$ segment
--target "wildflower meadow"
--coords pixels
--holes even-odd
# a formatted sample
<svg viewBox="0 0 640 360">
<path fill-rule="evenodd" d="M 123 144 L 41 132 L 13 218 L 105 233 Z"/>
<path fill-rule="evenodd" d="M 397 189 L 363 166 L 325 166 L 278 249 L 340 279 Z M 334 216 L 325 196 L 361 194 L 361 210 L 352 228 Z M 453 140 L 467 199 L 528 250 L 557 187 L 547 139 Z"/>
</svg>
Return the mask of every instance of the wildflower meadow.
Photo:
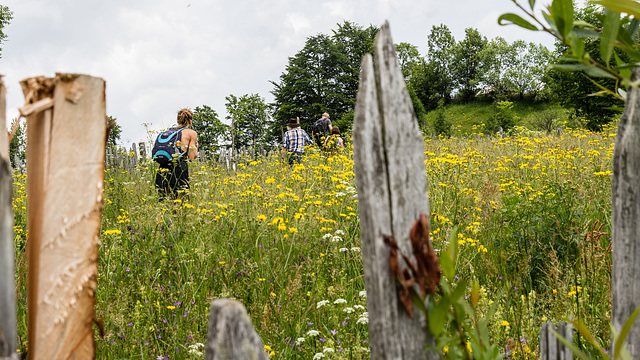
<svg viewBox="0 0 640 360">
<path fill-rule="evenodd" d="M 242 160 L 232 172 L 212 163 L 191 162 L 191 192 L 177 199 L 160 201 L 153 182 L 157 166 L 148 160 L 133 170 L 105 169 L 105 186 L 96 305 L 97 359 L 202 359 L 206 340 L 209 305 L 214 298 L 233 298 L 242 302 L 272 359 L 369 359 L 368 318 L 362 266 L 357 194 L 349 139 L 344 153 L 330 158 L 312 148 L 299 166 L 288 167 L 278 156 Z M 425 138 L 425 165 L 429 188 L 431 239 L 436 253 L 456 240 L 461 248 L 456 267 L 456 277 L 480 283 L 479 311 L 498 303 L 489 323 L 490 337 L 507 359 L 532 359 L 538 356 L 538 335 L 542 322 L 571 319 L 583 322 L 605 348 L 609 342 L 611 249 L 611 167 L 615 130 L 614 126 L 598 133 L 566 129 L 562 135 L 546 135 L 518 129 L 508 138 L 490 140 L 484 137 Z M 26 214 L 25 175 L 16 174 L 14 199 L 20 350 L 26 351 Z"/>
</svg>

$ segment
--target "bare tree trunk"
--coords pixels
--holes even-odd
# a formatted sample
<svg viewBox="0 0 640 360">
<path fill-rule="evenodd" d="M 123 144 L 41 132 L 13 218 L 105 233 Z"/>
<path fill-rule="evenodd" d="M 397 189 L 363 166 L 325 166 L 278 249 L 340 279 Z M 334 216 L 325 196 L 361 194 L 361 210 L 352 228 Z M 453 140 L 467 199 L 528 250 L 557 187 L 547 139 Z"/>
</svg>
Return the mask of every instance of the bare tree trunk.
<svg viewBox="0 0 640 360">
<path fill-rule="evenodd" d="M 421 213 L 429 214 L 429 206 L 424 158 L 424 143 L 419 131 L 416 116 L 398 64 L 388 24 L 384 24 L 377 36 L 374 46 L 375 56 L 375 71 L 371 55 L 366 55 L 363 60 L 353 128 L 354 164 L 358 194 L 365 284 L 369 317 L 369 335 L 372 359 L 440 359 L 436 351 L 424 349 L 428 345 L 435 345 L 435 341 L 427 329 L 425 315 L 419 311 L 414 311 L 412 320 L 401 307 L 395 280 L 390 271 L 389 250 L 382 240 L 385 235 L 394 235 L 403 254 L 413 258 L 409 234 L 410 229 Z"/>
<path fill-rule="evenodd" d="M 28 328 L 29 354 L 32 359 L 92 359 L 95 355 L 93 328 L 100 223 L 101 219 L 106 136 L 105 111 L 105 82 L 101 79 L 79 74 L 57 74 L 55 78 L 38 77 L 21 81 L 26 104 L 23 109 L 32 108 L 37 102 L 48 102 L 50 108 L 27 111 L 27 137 L 28 179 L 27 183 L 28 205 L 28 233 L 27 248 L 29 265 L 28 292 Z"/>
<path fill-rule="evenodd" d="M 640 125 L 640 93 L 637 87 L 630 87 L 624 113 L 618 126 L 618 131 L 614 148 L 612 190 L 612 241 L 613 245 L 612 268 L 612 321 L 614 329 L 619 333 L 628 318 L 640 304 Z M 640 357 L 640 323 L 636 321 L 624 343 L 631 355 L 632 360 Z M 640 69 L 634 69 L 632 75 L 631 81 L 637 81 L 640 76 Z M 612 341 L 611 350 L 615 350 Z"/>
<path fill-rule="evenodd" d="M 13 186 L 13 179 L 10 167 L 8 140 L 6 126 L 6 105 L 5 98 L 6 90 L 3 82 L 0 77 L 0 124 L 3 124 L 0 128 L 0 359 L 17 359 L 17 330 L 16 297 L 14 278 L 15 274 L 14 265 L 15 250 L 14 243 L 12 202 Z"/>
</svg>

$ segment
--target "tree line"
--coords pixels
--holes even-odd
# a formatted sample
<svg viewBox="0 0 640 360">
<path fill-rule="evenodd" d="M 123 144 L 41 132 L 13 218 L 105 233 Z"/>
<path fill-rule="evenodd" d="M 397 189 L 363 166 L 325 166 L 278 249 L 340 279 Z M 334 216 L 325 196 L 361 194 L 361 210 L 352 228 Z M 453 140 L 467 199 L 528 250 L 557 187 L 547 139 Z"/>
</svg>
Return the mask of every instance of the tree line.
<svg viewBox="0 0 640 360">
<path fill-rule="evenodd" d="M 567 47 L 558 41 L 552 51 L 540 44 L 518 40 L 511 43 L 500 37 L 488 39 L 475 28 L 465 28 L 464 38 L 456 40 L 446 24 L 432 27 L 426 36 L 427 54 L 421 55 L 416 45 L 405 43 L 396 44 L 396 51 L 415 112 L 422 128 L 438 129 L 442 124 L 427 124 L 427 113 L 440 109 L 453 102 L 489 101 L 494 103 L 499 112 L 508 107 L 510 101 L 529 101 L 561 104 L 576 117 L 587 119 L 586 126 L 595 131 L 619 114 L 622 104 L 615 98 L 589 96 L 612 79 L 593 80 L 578 72 L 561 72 L 549 69 L 551 64 L 561 62 Z M 380 28 L 371 25 L 364 27 L 349 21 L 345 21 L 329 34 L 320 34 L 308 37 L 302 49 L 288 59 L 288 63 L 277 81 L 272 81 L 274 102 L 268 103 L 259 94 L 231 95 L 226 97 L 224 123 L 216 110 L 207 105 L 197 106 L 194 110 L 194 130 L 198 132 L 201 149 L 216 151 L 219 147 L 263 145 L 274 146 L 280 142 L 288 118 L 299 117 L 302 127 L 306 129 L 325 112 L 331 113 L 331 121 L 344 132 L 350 131 L 353 121 L 361 60 L 365 54 L 373 52 L 373 42 Z M 601 24 L 604 12 L 600 6 L 589 5 L 575 12 L 575 18 L 597 25 Z M 8 23 L 12 15 L 8 8 L 0 8 L 0 42 L 5 39 L 1 28 Z M 595 38 L 585 42 L 585 48 L 594 58 L 598 57 L 599 39 Z M 506 121 L 505 126 L 514 125 Z"/>
</svg>

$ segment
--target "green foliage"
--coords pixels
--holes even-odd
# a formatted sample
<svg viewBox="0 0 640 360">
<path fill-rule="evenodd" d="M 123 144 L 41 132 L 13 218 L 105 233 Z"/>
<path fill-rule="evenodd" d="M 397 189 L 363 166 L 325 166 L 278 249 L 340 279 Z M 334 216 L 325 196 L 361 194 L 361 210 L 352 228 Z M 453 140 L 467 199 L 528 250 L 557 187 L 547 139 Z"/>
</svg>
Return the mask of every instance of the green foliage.
<svg viewBox="0 0 640 360">
<path fill-rule="evenodd" d="M 434 133 L 439 136 L 449 137 L 451 136 L 452 124 L 445 116 L 445 112 L 444 107 L 439 107 L 435 112 L 434 119 L 432 125 Z"/>
<path fill-rule="evenodd" d="M 543 13 L 545 24 L 515 0 L 514 3 L 529 17 L 539 24 L 535 29 L 544 31 L 555 37 L 561 44 L 562 55 L 553 68 L 560 71 L 584 73 L 592 86 L 585 86 L 584 81 L 579 82 L 575 76 L 566 79 L 558 85 L 563 97 L 567 97 L 564 91 L 569 91 L 569 100 L 564 102 L 572 105 L 576 110 L 577 117 L 587 117 L 589 128 L 597 130 L 610 121 L 621 108 L 612 109 L 611 105 L 587 99 L 584 93 L 588 91 L 597 96 L 610 95 L 624 102 L 627 87 L 632 85 L 631 72 L 640 62 L 640 48 L 636 40 L 640 23 L 637 2 L 630 0 L 597 0 L 592 3 L 602 5 L 606 10 L 601 12 L 593 6 L 588 6 L 583 10 L 576 12 L 572 0 L 554 0 L 547 12 Z M 499 19 L 499 23 L 504 24 L 513 23 L 531 30 L 531 27 L 519 20 L 516 14 L 504 14 Z"/>
<path fill-rule="evenodd" d="M 9 143 L 9 158 L 14 168 L 16 167 L 15 160 L 16 156 L 24 165 L 24 163 L 26 156 L 26 123 L 18 125 L 14 134 Z M 8 135 L 11 136 L 11 129 L 16 126 L 16 122 L 19 122 L 19 118 L 15 118 L 12 122 Z"/>
<path fill-rule="evenodd" d="M 473 99 L 478 89 L 478 85 L 482 74 L 482 60 L 480 55 L 487 43 L 487 39 L 481 35 L 477 29 L 467 28 L 465 31 L 465 38 L 455 46 L 453 51 L 454 55 L 453 57 L 454 61 L 453 74 L 459 87 L 459 95 L 463 102 L 467 102 Z"/>
<path fill-rule="evenodd" d="M 107 117 L 107 122 L 109 123 L 113 123 L 113 126 L 112 126 L 107 139 L 107 145 L 113 147 L 117 146 L 117 144 L 121 137 L 122 130 L 121 126 L 117 122 L 117 118 L 110 116 Z"/>
<path fill-rule="evenodd" d="M 234 133 L 234 140 L 236 148 L 253 146 L 254 147 L 260 144 L 265 144 L 269 140 L 266 136 L 268 133 L 266 129 L 271 125 L 270 117 L 268 111 L 268 107 L 262 98 L 257 94 L 246 94 L 238 98 L 233 95 L 229 95 L 226 99 L 227 119 L 233 121 Z"/>
<path fill-rule="evenodd" d="M 7 38 L 7 36 L 4 31 L 5 26 L 7 26 L 13 18 L 13 12 L 6 6 L 0 5 L 0 44 L 2 44 Z M 0 48 L 0 57 L 1 59 L 2 52 L 2 48 Z"/>
<path fill-rule="evenodd" d="M 491 133 L 496 133 L 501 127 L 506 133 L 515 126 L 519 118 L 514 112 L 513 107 L 513 103 L 509 101 L 498 101 L 495 105 L 496 109 L 496 113 L 487 121 L 486 126 L 486 130 Z"/>
<path fill-rule="evenodd" d="M 275 126 L 283 124 L 290 118 L 299 117 L 303 128 L 308 129 L 315 120 L 321 117 L 321 113 L 328 112 L 332 119 L 340 119 L 345 114 L 354 109 L 359 79 L 361 61 L 364 54 L 372 52 L 374 39 L 379 29 L 372 26 L 364 28 L 345 20 L 332 35 L 321 34 L 307 38 L 304 48 L 290 58 L 285 70 L 280 76 L 280 81 L 273 84 L 275 88 L 272 92 L 275 99 L 273 106 L 274 110 Z"/>
<path fill-rule="evenodd" d="M 191 128 L 198 134 L 198 140 L 199 148 L 208 151 L 215 151 L 219 148 L 228 144 L 230 137 L 230 130 L 228 125 L 224 124 L 219 120 L 217 112 L 205 104 L 200 107 L 196 107 L 194 111 L 192 124 Z"/>
</svg>

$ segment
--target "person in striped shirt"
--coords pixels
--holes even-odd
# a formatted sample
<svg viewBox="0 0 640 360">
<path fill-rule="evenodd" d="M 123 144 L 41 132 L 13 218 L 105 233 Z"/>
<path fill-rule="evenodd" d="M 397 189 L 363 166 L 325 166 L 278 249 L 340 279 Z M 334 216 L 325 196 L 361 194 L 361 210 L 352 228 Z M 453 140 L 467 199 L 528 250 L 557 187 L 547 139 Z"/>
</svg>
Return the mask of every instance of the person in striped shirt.
<svg viewBox="0 0 640 360">
<path fill-rule="evenodd" d="M 312 142 L 306 131 L 301 128 L 298 118 L 291 118 L 287 124 L 288 130 L 284 133 L 283 150 L 288 156 L 288 161 L 289 165 L 293 165 L 295 163 L 301 163 L 305 145 L 311 145 Z"/>
</svg>

